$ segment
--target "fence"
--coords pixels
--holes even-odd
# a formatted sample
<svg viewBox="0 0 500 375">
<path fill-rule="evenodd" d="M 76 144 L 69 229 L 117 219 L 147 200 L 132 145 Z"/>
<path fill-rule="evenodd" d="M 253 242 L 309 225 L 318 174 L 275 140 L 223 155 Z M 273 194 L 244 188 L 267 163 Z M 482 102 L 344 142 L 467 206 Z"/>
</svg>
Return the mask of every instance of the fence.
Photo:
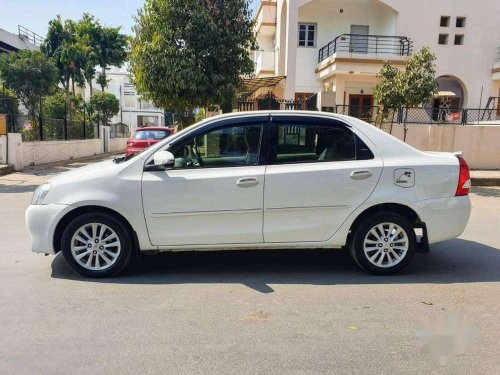
<svg viewBox="0 0 500 375">
<path fill-rule="evenodd" d="M 118 123 L 116 124 L 111 124 L 110 127 L 110 138 L 114 139 L 115 138 L 128 138 L 130 135 L 129 125 L 122 123 Z"/>
<path fill-rule="evenodd" d="M 313 111 L 318 110 L 317 105 L 317 93 L 304 100 L 300 99 L 295 100 L 289 99 L 279 99 L 271 93 L 269 93 L 259 98 L 253 99 L 247 99 L 241 98 L 237 100 L 237 109 L 239 112 L 244 111 L 269 110 L 311 110 Z"/>
<path fill-rule="evenodd" d="M 374 124 L 387 123 L 410 124 L 438 124 L 461 125 L 500 125 L 500 110 L 496 108 L 477 109 L 473 108 L 441 108 L 425 107 L 385 108 L 378 106 L 342 105 L 338 105 L 334 108 L 336 113 L 352 116 Z"/>
<path fill-rule="evenodd" d="M 82 140 L 99 138 L 99 127 L 94 123 L 89 123 L 85 120 L 53 118 L 45 118 L 43 117 L 36 122 L 30 121 L 28 117 L 24 115 L 12 115 L 10 121 L 8 121 L 9 127 L 9 132 L 14 133 L 22 133 L 22 141 L 43 141 L 66 140 Z"/>
</svg>

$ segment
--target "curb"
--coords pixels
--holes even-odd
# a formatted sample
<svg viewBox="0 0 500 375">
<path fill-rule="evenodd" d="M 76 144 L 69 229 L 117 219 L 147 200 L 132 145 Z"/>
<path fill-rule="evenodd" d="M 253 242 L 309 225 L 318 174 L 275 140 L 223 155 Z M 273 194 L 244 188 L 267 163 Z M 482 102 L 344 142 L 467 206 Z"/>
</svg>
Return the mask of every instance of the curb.
<svg viewBox="0 0 500 375">
<path fill-rule="evenodd" d="M 0 165 L 0 176 L 2 176 L 7 175 L 14 172 L 14 167 L 11 165 Z"/>
<path fill-rule="evenodd" d="M 500 177 L 489 177 L 477 178 L 471 177 L 471 185 L 476 187 L 485 186 L 490 186 L 488 187 L 496 186 L 500 186 Z"/>
</svg>

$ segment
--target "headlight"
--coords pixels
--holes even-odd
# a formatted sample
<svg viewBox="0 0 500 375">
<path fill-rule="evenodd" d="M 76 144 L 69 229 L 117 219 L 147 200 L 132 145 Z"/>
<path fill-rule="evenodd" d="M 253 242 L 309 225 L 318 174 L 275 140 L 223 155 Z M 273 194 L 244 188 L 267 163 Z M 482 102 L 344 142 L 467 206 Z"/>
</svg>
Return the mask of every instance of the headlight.
<svg viewBox="0 0 500 375">
<path fill-rule="evenodd" d="M 49 191 L 51 187 L 50 183 L 45 183 L 41 185 L 35 190 L 35 191 L 32 198 L 31 204 L 34 205 L 38 205 L 42 204 L 43 200 Z"/>
</svg>

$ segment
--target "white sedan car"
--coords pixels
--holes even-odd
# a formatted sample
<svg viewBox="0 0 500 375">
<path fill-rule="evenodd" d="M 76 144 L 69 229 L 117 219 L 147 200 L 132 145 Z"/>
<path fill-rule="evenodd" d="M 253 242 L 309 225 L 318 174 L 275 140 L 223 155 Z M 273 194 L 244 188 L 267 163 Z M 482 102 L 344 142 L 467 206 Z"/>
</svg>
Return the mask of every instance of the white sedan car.
<svg viewBox="0 0 500 375">
<path fill-rule="evenodd" d="M 464 159 L 452 153 L 421 152 L 367 123 L 354 118 L 317 112 L 275 111 L 231 114 L 209 119 L 169 137 L 134 157 L 106 161 L 64 173 L 37 188 L 25 216 L 35 252 L 49 254 L 61 252 L 71 268 L 85 276 L 96 277 L 116 275 L 130 264 L 139 252 L 193 250 L 308 248 L 348 248 L 357 264 L 367 271 L 378 274 L 393 274 L 408 264 L 418 249 L 427 250 L 430 244 L 457 237 L 462 233 L 469 219 L 471 206 L 468 194 L 470 186 L 469 170 Z"/>
</svg>

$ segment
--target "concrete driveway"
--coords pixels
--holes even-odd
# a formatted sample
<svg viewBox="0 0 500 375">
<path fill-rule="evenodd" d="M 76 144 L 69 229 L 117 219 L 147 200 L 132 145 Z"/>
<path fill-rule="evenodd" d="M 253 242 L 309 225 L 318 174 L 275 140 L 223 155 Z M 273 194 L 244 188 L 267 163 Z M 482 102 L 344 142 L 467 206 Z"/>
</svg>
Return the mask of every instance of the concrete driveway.
<svg viewBox="0 0 500 375">
<path fill-rule="evenodd" d="M 81 278 L 69 269 L 60 255 L 54 257 L 32 254 L 24 222 L 24 211 L 36 186 L 54 174 L 80 164 L 37 169 L 0 177 L 0 374 L 59 373 L 110 373 L 133 374 L 137 373 L 300 374 L 382 374 L 407 373 L 496 374 L 500 373 L 500 220 L 500 188 L 476 188 L 472 194 L 473 212 L 468 228 L 461 238 L 432 246 L 431 254 L 417 254 L 411 266 L 401 274 L 390 277 L 375 277 L 361 272 L 344 251 L 264 251 L 173 253 L 145 257 L 129 274 L 118 278 L 95 281 Z"/>
</svg>

